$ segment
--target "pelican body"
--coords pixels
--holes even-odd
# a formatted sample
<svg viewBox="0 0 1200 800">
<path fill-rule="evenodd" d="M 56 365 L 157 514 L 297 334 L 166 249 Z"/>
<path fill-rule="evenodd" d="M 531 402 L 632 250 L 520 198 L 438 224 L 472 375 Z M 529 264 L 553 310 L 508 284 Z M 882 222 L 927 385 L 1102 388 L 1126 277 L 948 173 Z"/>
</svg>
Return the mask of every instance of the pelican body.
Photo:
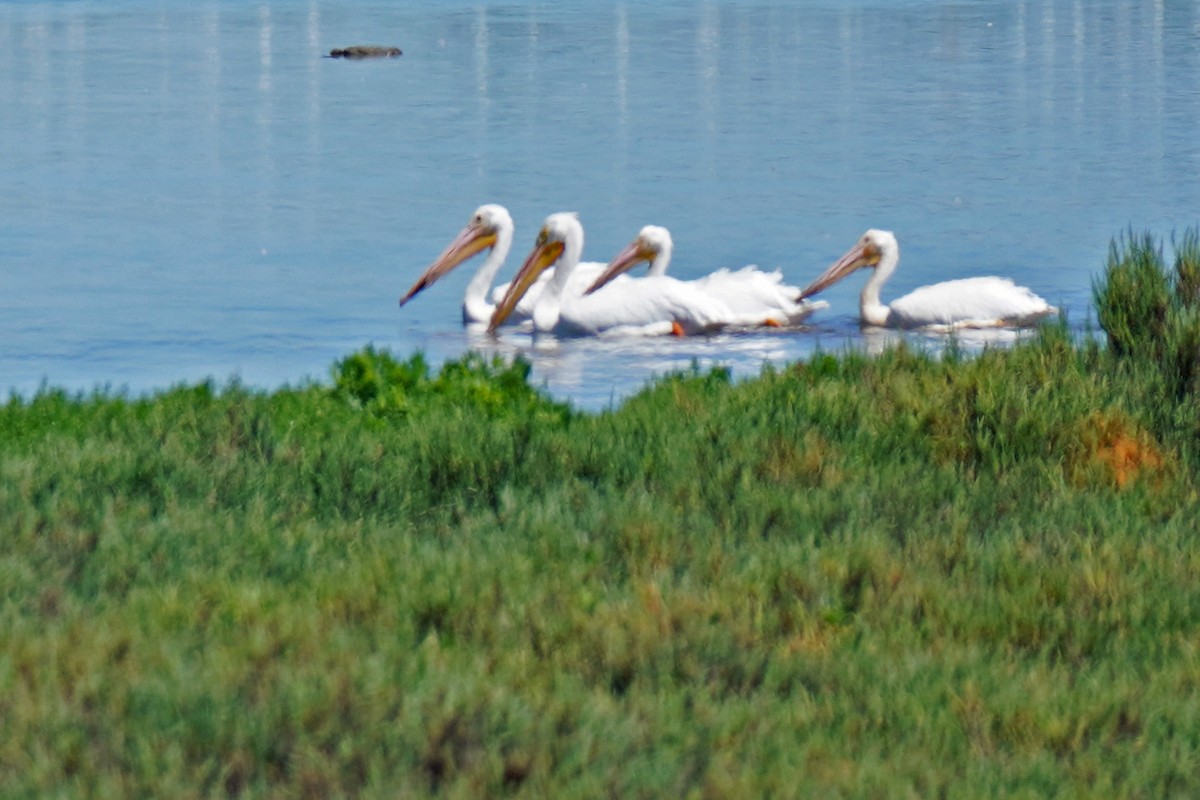
<svg viewBox="0 0 1200 800">
<path fill-rule="evenodd" d="M 800 294 L 798 300 L 807 299 L 860 268 L 869 267 L 875 269 L 860 295 L 860 317 L 864 324 L 883 327 L 943 329 L 1030 326 L 1058 310 L 1027 288 L 1017 286 L 1010 280 L 992 276 L 958 279 L 921 287 L 889 304 L 884 304 L 880 298 L 881 288 L 894 272 L 899 262 L 899 246 L 893 232 L 872 229 Z"/>
<path fill-rule="evenodd" d="M 695 333 L 718 328 L 729 323 L 732 314 L 725 304 L 694 287 L 664 275 L 612 283 L 604 291 L 585 296 L 581 288 L 576 290 L 571 278 L 581 256 L 584 241 L 583 228 L 575 214 L 564 212 L 547 216 L 534 247 L 492 316 L 488 331 L 493 331 L 506 320 L 529 287 L 552 265 L 556 268 L 533 310 L 534 331 L 581 335 L 617 334 L 656 335 L 671 333 Z"/>
<path fill-rule="evenodd" d="M 783 284 L 780 271 L 767 273 L 751 265 L 737 270 L 720 269 L 704 277 L 684 283 L 724 303 L 733 319 L 754 325 L 795 325 L 801 322 L 817 309 L 828 307 L 823 301 L 796 300 L 797 288 Z M 649 262 L 648 277 L 665 275 L 673 252 L 673 240 L 667 228 L 647 224 L 635 239 L 620 252 L 586 291 L 589 296 L 618 276 L 644 261 Z"/>
</svg>

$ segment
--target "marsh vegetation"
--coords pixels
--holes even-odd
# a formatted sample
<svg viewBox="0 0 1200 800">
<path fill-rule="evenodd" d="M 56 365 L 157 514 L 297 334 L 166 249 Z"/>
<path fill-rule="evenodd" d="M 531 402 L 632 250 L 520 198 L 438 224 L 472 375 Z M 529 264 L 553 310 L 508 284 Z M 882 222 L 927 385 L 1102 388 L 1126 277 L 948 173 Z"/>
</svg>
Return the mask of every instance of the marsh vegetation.
<svg viewBox="0 0 1200 800">
<path fill-rule="evenodd" d="M 528 367 L 470 356 L 439 368 L 367 348 L 337 363 L 331 383 L 260 393 L 235 384 L 181 386 L 147 397 L 43 391 L 0 407 L 0 787 L 5 797 L 668 796 L 1184 796 L 1197 792 L 1200 754 L 1200 493 L 1200 244 L 1190 231 L 1166 255 L 1150 236 L 1121 236 L 1094 293 L 1106 341 L 1075 341 L 1061 322 L 1010 349 L 933 357 L 901 347 L 880 355 L 822 355 L 735 383 L 721 370 L 667 376 L 611 411 L 590 415 L 552 401 L 528 383 Z"/>
</svg>

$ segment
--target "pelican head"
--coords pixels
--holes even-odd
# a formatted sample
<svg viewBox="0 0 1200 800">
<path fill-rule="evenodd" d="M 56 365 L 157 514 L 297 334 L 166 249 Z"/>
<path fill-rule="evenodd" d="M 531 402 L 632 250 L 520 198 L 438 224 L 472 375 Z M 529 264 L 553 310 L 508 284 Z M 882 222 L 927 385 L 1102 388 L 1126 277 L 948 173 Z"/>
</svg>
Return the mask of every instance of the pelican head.
<svg viewBox="0 0 1200 800">
<path fill-rule="evenodd" d="M 534 247 L 514 278 L 505 296 L 496 307 L 488 326 L 488 332 L 493 333 L 513 311 L 521 298 L 544 271 L 558 262 L 568 248 L 572 251 L 571 258 L 577 262 L 583 243 L 583 230 L 575 212 L 559 212 L 547 217 L 540 230 Z M 565 284 L 566 274 L 575 263 L 565 264 L 556 271 L 555 280 Z"/>
<path fill-rule="evenodd" d="M 419 292 L 431 285 L 464 261 L 485 249 L 495 247 L 500 237 L 511 237 L 513 223 L 508 211 L 502 206 L 494 204 L 485 204 L 476 209 L 471 219 L 441 255 L 429 266 L 399 303 L 401 307 Z"/>
<path fill-rule="evenodd" d="M 593 293 L 617 276 L 627 271 L 643 261 L 656 262 L 662 261 L 664 271 L 666 261 L 670 258 L 673 248 L 673 242 L 669 231 L 665 228 L 653 225 L 646 225 L 639 233 L 609 264 L 604 271 L 585 292 L 585 295 Z"/>
<path fill-rule="evenodd" d="M 800 293 L 798 302 L 814 295 L 855 271 L 863 267 L 878 268 L 883 265 L 878 276 L 882 281 L 895 266 L 899 257 L 899 248 L 895 235 L 890 231 L 871 229 L 866 232 L 857 243 Z"/>
</svg>

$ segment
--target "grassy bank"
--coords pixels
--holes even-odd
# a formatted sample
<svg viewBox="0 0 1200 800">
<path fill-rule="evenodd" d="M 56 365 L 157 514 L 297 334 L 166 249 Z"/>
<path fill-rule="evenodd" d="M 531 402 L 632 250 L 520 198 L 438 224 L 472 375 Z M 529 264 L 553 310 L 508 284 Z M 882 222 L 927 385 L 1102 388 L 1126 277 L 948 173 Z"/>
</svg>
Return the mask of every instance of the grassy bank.
<svg viewBox="0 0 1200 800">
<path fill-rule="evenodd" d="M 735 385 L 722 371 L 667 377 L 607 414 L 581 414 L 529 388 L 526 368 L 469 357 L 433 372 L 422 362 L 364 349 L 336 365 L 334 385 L 257 393 L 235 386 L 184 386 L 145 399 L 47 392 L 0 408 L 0 790 L 5 797 L 661 796 L 1188 796 L 1200 790 L 1200 523 L 1197 299 L 1188 287 L 1197 243 L 1185 236 L 1170 264 L 1148 237 L 1119 240 L 1095 295 L 1107 343 L 1075 345 L 1060 326 L 1010 350 L 936 359 L 910 351 L 814 358 Z"/>
</svg>

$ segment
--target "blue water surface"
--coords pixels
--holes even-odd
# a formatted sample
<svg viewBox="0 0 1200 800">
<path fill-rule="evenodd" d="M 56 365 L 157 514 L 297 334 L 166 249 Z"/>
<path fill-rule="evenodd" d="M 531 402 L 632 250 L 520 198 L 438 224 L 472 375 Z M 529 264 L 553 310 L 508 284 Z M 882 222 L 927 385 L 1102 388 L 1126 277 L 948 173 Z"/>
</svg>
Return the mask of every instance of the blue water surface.
<svg viewBox="0 0 1200 800">
<path fill-rule="evenodd" d="M 531 358 L 535 380 L 585 408 L 605 407 L 664 371 L 723 363 L 742 376 L 822 350 L 880 346 L 900 335 L 861 331 L 856 323 L 859 277 L 832 288 L 812 330 L 660 340 L 562 340 L 508 332 L 494 341 L 462 328 L 459 309 L 470 263 L 400 310 L 396 300 L 484 201 L 508 205 L 518 225 L 508 278 L 549 212 L 577 210 L 587 230 L 586 260 L 608 260 L 647 222 L 670 227 L 677 245 L 671 272 L 682 278 L 749 263 L 782 270 L 792 284 L 804 285 L 872 226 L 896 230 L 904 257 L 884 299 L 929 282 L 975 274 L 1009 275 L 1064 309 L 1072 326 L 1085 330 L 1091 317 L 1091 288 L 1114 237 L 1131 228 L 1167 238 L 1200 219 L 1200 4 L 1188 2 L 715 2 L 335 2 L 299 0 L 9 2 L 0 3 L 0 387 L 27 395 L 44 384 L 78 390 L 101 386 L 140 392 L 210 377 L 267 388 L 326 378 L 334 360 L 367 343 L 440 361 L 474 348 Z M 399 45 L 401 59 L 353 62 L 321 58 L 329 49 L 358 43 Z M 903 334 L 936 347 L 940 339 Z"/>
</svg>

